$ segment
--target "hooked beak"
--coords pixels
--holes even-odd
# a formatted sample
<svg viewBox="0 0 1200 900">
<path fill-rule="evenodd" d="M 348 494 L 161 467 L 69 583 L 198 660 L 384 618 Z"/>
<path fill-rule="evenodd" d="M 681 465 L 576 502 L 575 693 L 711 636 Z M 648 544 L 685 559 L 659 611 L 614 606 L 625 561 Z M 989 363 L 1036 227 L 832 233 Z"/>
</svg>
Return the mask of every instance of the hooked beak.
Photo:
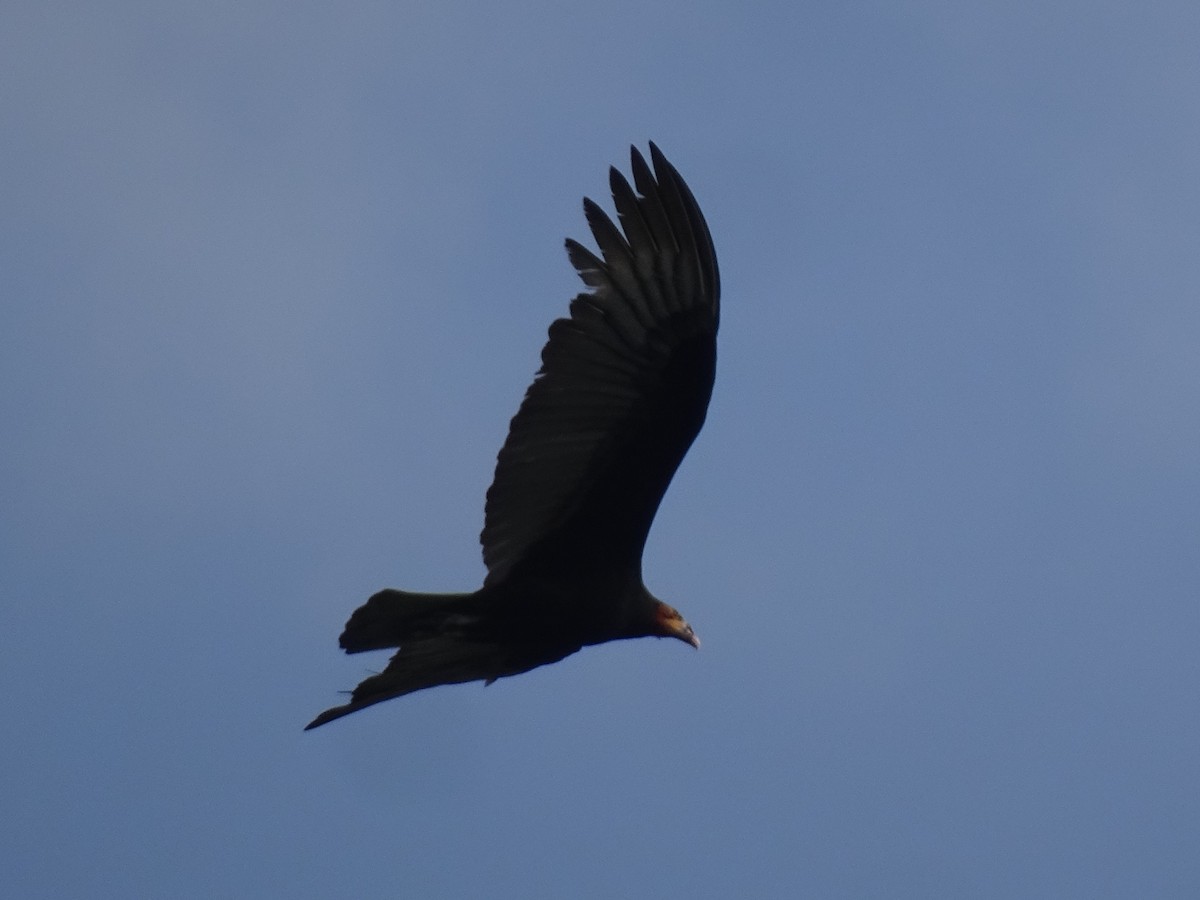
<svg viewBox="0 0 1200 900">
<path fill-rule="evenodd" d="M 673 631 L 672 636 L 677 638 L 689 644 L 696 649 L 700 649 L 700 641 L 691 627 L 685 621 L 680 620 L 677 626 Z"/>
<path fill-rule="evenodd" d="M 686 622 L 676 609 L 660 601 L 655 601 L 654 621 L 647 633 L 660 637 L 673 637 L 691 645 L 694 649 L 699 649 L 700 642 L 690 625 Z"/>
</svg>

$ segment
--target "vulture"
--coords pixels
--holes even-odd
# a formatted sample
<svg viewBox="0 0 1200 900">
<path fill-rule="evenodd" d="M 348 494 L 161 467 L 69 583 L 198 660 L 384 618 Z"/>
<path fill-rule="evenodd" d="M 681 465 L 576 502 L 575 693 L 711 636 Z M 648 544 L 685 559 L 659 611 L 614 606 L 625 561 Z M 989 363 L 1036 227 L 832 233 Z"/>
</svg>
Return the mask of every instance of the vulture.
<svg viewBox="0 0 1200 900">
<path fill-rule="evenodd" d="M 385 670 L 360 682 L 346 703 L 319 714 L 307 730 L 377 703 L 437 685 L 496 680 L 559 661 L 588 645 L 639 637 L 675 638 L 698 649 L 700 640 L 677 610 L 650 594 L 642 581 L 642 552 L 654 515 L 673 476 L 705 420 L 715 373 L 720 288 L 717 260 L 707 224 L 687 184 L 652 142 L 649 165 L 636 147 L 631 148 L 632 185 L 616 168 L 610 169 L 610 186 L 620 228 L 587 197 L 582 206 L 600 255 L 568 238 L 565 250 L 587 289 L 570 303 L 569 316 L 552 322 L 536 376 L 511 423 L 487 494 L 481 544 L 487 573 L 481 589 L 470 593 L 427 593 L 385 589 L 375 594 L 349 617 L 338 643 L 347 653 L 396 649 Z"/>
</svg>

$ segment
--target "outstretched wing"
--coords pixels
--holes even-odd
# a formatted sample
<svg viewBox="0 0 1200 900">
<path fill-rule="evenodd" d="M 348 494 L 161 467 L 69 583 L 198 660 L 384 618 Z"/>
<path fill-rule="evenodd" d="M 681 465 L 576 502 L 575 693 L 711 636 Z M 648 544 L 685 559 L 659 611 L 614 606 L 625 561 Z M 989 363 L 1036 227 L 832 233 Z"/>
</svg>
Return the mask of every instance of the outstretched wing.
<svg viewBox="0 0 1200 900">
<path fill-rule="evenodd" d="M 562 571 L 588 570 L 590 562 L 610 567 L 640 566 L 640 555 L 655 512 L 674 473 L 704 421 L 714 379 L 719 306 L 719 271 L 708 227 L 687 185 L 652 142 L 653 174 L 636 148 L 630 149 L 635 190 L 615 168 L 610 170 L 610 184 L 622 231 L 589 199 L 584 200 L 585 215 L 603 258 L 570 239 L 566 243 L 569 258 L 590 290 L 572 300 L 569 317 L 552 323 L 539 371 L 512 422 L 487 497 L 482 543 L 489 584 L 504 578 L 519 562 L 543 558 Z"/>
</svg>

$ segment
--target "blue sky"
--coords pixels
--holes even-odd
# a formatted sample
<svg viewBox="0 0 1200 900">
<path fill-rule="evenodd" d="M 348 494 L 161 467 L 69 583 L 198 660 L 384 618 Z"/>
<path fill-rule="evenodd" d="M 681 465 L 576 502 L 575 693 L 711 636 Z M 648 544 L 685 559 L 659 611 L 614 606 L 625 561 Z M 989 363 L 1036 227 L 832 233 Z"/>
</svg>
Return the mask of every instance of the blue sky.
<svg viewBox="0 0 1200 900">
<path fill-rule="evenodd" d="M 1200 6 L 1184 3 L 614 3 L 600 4 L 6 4 L 0 33 L 0 416 L 0 592 L 5 883 L 19 897 L 1192 897 L 1200 895 L 1200 214 Z M 517 679 L 422 692 L 304 735 L 302 725 L 387 657 L 343 657 L 335 640 L 348 613 L 378 587 L 471 590 L 484 575 L 476 540 L 496 451 L 537 362 L 546 327 L 579 288 L 561 247 L 564 236 L 586 237 L 579 198 L 606 200 L 606 169 L 653 138 L 690 183 L 714 231 L 725 289 L 718 380 L 707 426 L 678 474 L 650 537 L 644 574 L 653 592 L 680 607 L 705 642 L 699 654 L 676 642 L 638 641 L 592 649 Z"/>
</svg>

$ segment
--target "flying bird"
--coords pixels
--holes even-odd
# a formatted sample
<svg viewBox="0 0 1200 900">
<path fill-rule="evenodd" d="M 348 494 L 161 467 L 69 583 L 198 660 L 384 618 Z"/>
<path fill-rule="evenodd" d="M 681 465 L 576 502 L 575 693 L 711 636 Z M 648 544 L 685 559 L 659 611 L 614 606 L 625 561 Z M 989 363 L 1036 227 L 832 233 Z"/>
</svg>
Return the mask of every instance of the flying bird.
<svg viewBox="0 0 1200 900">
<path fill-rule="evenodd" d="M 610 186 L 621 229 L 590 198 L 583 201 L 585 216 L 601 255 L 568 238 L 566 252 L 587 288 L 570 303 L 570 316 L 553 321 L 541 357 L 542 364 L 510 425 L 487 496 L 481 541 L 487 573 L 482 588 L 472 593 L 423 593 L 386 589 L 375 594 L 352 614 L 338 641 L 347 654 L 398 647 L 385 670 L 360 682 L 346 703 L 319 714 L 306 731 L 379 702 L 437 685 L 496 680 L 558 661 L 588 645 L 639 637 L 672 637 L 699 648 L 699 639 L 677 610 L 651 595 L 642 581 L 642 552 L 652 521 L 672 477 L 704 422 L 714 380 L 719 309 L 719 272 L 710 232 L 688 186 L 653 143 L 649 144 L 653 171 L 636 147 L 631 149 L 633 187 L 616 168 L 610 169 Z"/>
</svg>

